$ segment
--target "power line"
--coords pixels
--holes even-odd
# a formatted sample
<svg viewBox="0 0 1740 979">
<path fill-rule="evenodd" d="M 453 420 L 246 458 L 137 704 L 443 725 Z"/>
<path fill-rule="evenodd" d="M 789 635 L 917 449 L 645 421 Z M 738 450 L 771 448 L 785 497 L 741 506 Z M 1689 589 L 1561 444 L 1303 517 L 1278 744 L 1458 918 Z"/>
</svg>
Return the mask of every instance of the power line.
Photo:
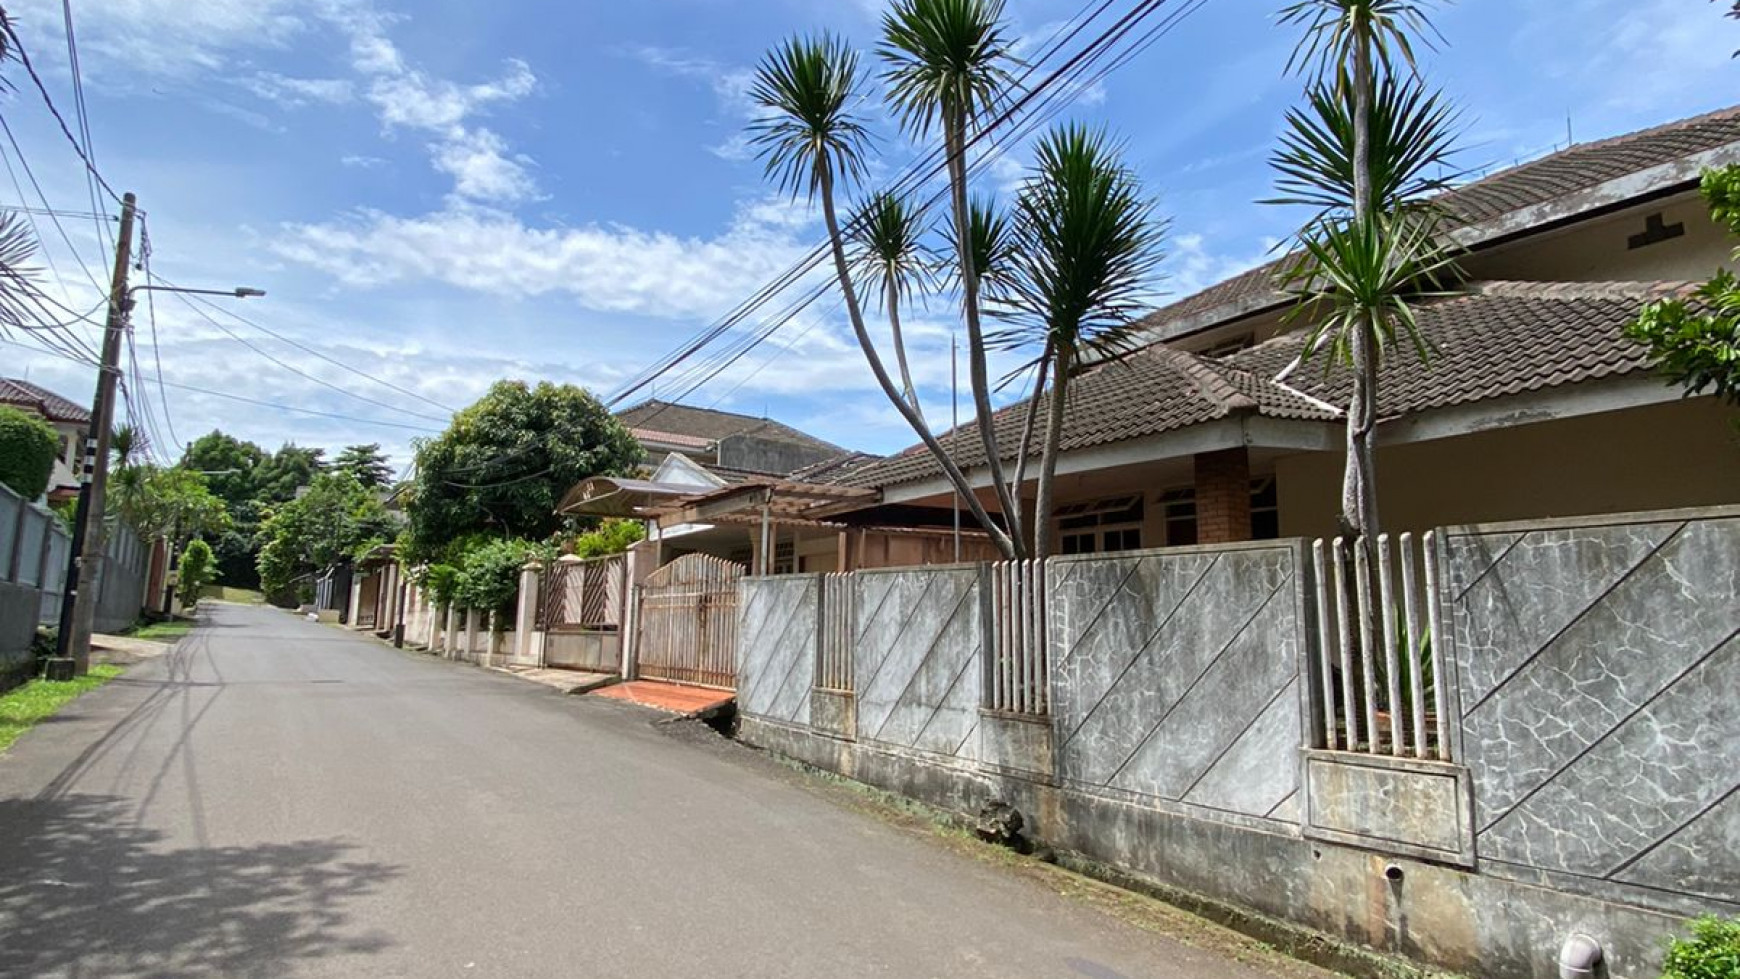
<svg viewBox="0 0 1740 979">
<path fill-rule="evenodd" d="M 116 203 L 121 203 L 121 196 L 109 185 L 74 134 L 54 102 L 47 88 L 31 61 L 27 50 L 9 19 L 0 17 L 0 30 L 3 30 L 51 114 L 59 125 L 61 130 L 78 155 L 88 173 Z"/>
<path fill-rule="evenodd" d="M 48 216 L 76 262 L 95 288 L 104 295 L 108 295 L 108 288 L 91 270 L 58 217 L 24 155 L 21 147 L 5 118 L 4 114 L 0 114 L 0 132 L 4 134 L 36 195 L 43 203 L 44 213 Z M 24 196 L 20 187 L 20 198 Z"/>
<path fill-rule="evenodd" d="M 163 381 L 169 387 L 256 406 L 375 426 L 431 433 L 439 430 L 423 426 L 417 426 L 310 409 L 279 403 L 263 401 L 201 387 L 175 382 Z M 95 362 L 53 350 L 49 350 L 0 338 L 0 344 L 9 345 L 92 366 Z"/>
<path fill-rule="evenodd" d="M 421 414 L 383 401 L 379 401 L 343 388 L 285 362 L 230 329 L 205 312 L 188 297 L 180 293 L 172 293 L 187 306 L 207 322 L 230 338 L 241 344 L 275 365 L 298 376 L 343 395 L 374 406 L 401 413 L 414 418 L 446 424 L 447 419 Z"/>
<path fill-rule="evenodd" d="M 160 400 L 164 410 L 164 418 L 171 438 L 180 453 L 182 445 L 174 429 L 164 382 L 161 353 L 155 313 L 154 290 L 146 290 L 148 317 L 151 339 L 151 343 Z M 141 219 L 142 267 L 149 285 L 153 275 L 151 265 L 152 249 L 147 222 Z"/>
</svg>

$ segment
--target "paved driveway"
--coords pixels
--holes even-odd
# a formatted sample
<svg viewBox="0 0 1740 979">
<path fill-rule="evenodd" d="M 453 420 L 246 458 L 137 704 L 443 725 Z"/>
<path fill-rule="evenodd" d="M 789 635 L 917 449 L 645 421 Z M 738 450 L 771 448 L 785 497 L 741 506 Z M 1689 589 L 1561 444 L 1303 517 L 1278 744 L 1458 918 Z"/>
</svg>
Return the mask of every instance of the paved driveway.
<svg viewBox="0 0 1740 979">
<path fill-rule="evenodd" d="M 0 762 L 0 974 L 23 976 L 259 976 L 1154 977 L 1233 979 L 1307 974 L 1301 966 L 1240 964 L 1221 952 L 1185 946 L 1026 874 L 862 812 L 743 747 L 707 738 L 675 736 L 642 709 L 594 698 L 571 698 L 516 679 L 396 650 L 272 610 L 221 605 L 173 654 L 145 663 L 27 735 Z"/>
</svg>

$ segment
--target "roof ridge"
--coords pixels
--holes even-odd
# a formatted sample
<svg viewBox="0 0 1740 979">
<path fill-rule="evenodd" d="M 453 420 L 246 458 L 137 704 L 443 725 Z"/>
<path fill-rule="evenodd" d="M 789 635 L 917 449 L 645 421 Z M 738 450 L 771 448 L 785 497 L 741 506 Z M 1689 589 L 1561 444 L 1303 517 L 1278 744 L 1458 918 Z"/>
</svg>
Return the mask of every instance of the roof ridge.
<svg viewBox="0 0 1740 979">
<path fill-rule="evenodd" d="M 1467 283 L 1463 294 L 1446 297 L 1447 301 L 1476 295 L 1481 296 L 1563 300 L 1589 299 L 1640 299 L 1645 300 L 1684 297 L 1699 287 L 1699 283 L 1688 280 L 1631 280 L 1555 281 L 1490 279 Z"/>
<path fill-rule="evenodd" d="M 1194 354 L 1172 348 L 1160 341 L 1154 345 L 1157 351 L 1168 359 L 1209 400 L 1215 403 L 1228 412 L 1251 410 L 1258 407 L 1258 403 L 1238 390 L 1220 371 L 1219 365 L 1210 364 L 1206 359 Z"/>
</svg>

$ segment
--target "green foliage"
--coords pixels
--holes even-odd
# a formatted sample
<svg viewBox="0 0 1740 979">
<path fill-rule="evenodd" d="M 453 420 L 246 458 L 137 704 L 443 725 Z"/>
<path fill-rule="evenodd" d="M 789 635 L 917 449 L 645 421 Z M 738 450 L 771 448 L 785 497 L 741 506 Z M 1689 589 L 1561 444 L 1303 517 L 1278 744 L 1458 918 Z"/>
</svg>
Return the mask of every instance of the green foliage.
<svg viewBox="0 0 1740 979">
<path fill-rule="evenodd" d="M 458 592 L 460 570 L 453 565 L 442 563 L 427 565 L 424 575 L 424 581 L 437 607 L 446 608 L 454 605 Z"/>
<path fill-rule="evenodd" d="M 319 448 L 306 448 L 287 443 L 270 457 L 263 460 L 254 472 L 253 498 L 260 507 L 293 500 L 298 489 L 312 484 L 316 476 L 325 470 L 324 450 Z"/>
<path fill-rule="evenodd" d="M 640 520 L 608 519 L 597 529 L 577 536 L 573 542 L 573 554 L 581 559 L 622 553 L 645 538 L 645 526 Z"/>
<path fill-rule="evenodd" d="M 320 473 L 314 477 L 306 494 L 271 509 L 261 527 L 258 567 L 266 592 L 280 595 L 291 585 L 351 555 L 362 543 L 383 541 L 394 533 L 393 521 L 375 493 L 363 487 L 348 473 Z"/>
<path fill-rule="evenodd" d="M 177 546 L 193 537 L 222 534 L 231 527 L 231 519 L 223 501 L 208 490 L 203 475 L 190 470 L 146 465 L 131 465 L 115 471 L 108 500 L 112 510 L 145 538 L 164 537 Z"/>
<path fill-rule="evenodd" d="M 179 564 L 177 590 L 185 607 L 193 607 L 205 586 L 213 580 L 214 558 L 212 549 L 203 540 L 195 539 L 187 544 L 181 555 Z"/>
<path fill-rule="evenodd" d="M 467 553 L 457 575 L 456 599 L 462 606 L 486 611 L 505 612 L 510 608 L 517 594 L 520 571 L 529 558 L 539 555 L 539 545 L 523 539 L 495 539 L 476 547 Z"/>
<path fill-rule="evenodd" d="M 0 406 L 0 485 L 5 485 L 28 501 L 34 501 L 46 491 L 60 447 L 60 439 L 51 425 L 41 419 L 9 406 Z"/>
<path fill-rule="evenodd" d="M 888 92 L 887 99 L 904 129 L 922 138 L 940 121 L 945 128 L 974 119 L 995 105 L 1012 80 L 1007 67 L 1014 63 L 1012 38 L 1003 26 L 1004 0 L 898 0 L 882 20 L 883 39 L 877 53 L 884 66 L 882 78 Z"/>
<path fill-rule="evenodd" d="M 1648 304 L 1624 330 L 1627 337 L 1645 347 L 1651 365 L 1692 396 L 1708 392 L 1732 404 L 1740 405 L 1740 280 L 1727 270 L 1720 270 L 1689 297 L 1663 300 Z M 1705 171 L 1701 189 L 1716 221 L 1726 227 L 1731 235 L 1740 234 L 1740 165 Z"/>
<path fill-rule="evenodd" d="M 442 553 L 452 542 L 468 534 L 545 539 L 564 526 L 555 509 L 567 490 L 588 476 L 630 474 L 641 461 L 642 449 L 636 440 L 591 394 L 576 386 L 541 383 L 534 388 L 517 381 L 501 381 L 474 405 L 457 413 L 446 432 L 417 446 L 417 480 L 409 499 L 408 547 L 399 557 L 410 564 L 449 559 Z"/>
<path fill-rule="evenodd" d="M 179 464 L 181 468 L 200 471 L 205 475 L 209 489 L 226 503 L 233 517 L 240 517 L 239 511 L 245 506 L 252 507 L 259 488 L 257 470 L 268 457 L 258 445 L 215 430 L 188 444 Z"/>
<path fill-rule="evenodd" d="M 1662 979 L 1740 979 L 1740 918 L 1721 919 L 1715 916 L 1703 916 L 1691 922 L 1691 938 L 1673 937 L 1669 939 Z"/>
<path fill-rule="evenodd" d="M 77 497 L 72 497 L 50 504 L 50 508 L 59 519 L 64 530 L 71 534 L 76 519 L 77 503 Z"/>
<path fill-rule="evenodd" d="M 41 679 L 35 679 L 0 697 L 0 752 L 5 750 L 33 725 L 53 715 L 69 701 L 121 674 L 122 667 L 106 664 L 91 666 L 89 674 L 64 682 L 51 682 Z"/>
<path fill-rule="evenodd" d="M 331 471 L 350 473 L 364 487 L 374 489 L 386 487 L 392 480 L 393 472 L 379 443 L 371 443 L 346 446 L 330 464 Z"/>
</svg>

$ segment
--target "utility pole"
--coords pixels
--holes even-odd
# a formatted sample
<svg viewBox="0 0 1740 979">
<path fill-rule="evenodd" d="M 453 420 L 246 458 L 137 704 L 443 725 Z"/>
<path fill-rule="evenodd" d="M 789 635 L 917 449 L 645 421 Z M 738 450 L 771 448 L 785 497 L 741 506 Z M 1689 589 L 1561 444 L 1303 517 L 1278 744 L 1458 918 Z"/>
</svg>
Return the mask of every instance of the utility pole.
<svg viewBox="0 0 1740 979">
<path fill-rule="evenodd" d="M 131 254 L 136 198 L 131 191 L 123 196 L 119 234 L 97 388 L 92 410 L 91 430 L 87 432 L 84 463 L 60 613 L 56 660 L 49 663 L 49 678 L 67 678 L 88 673 L 97 588 L 105 549 L 104 503 L 116 389 L 127 311 L 128 292 L 127 283 Z"/>
</svg>

